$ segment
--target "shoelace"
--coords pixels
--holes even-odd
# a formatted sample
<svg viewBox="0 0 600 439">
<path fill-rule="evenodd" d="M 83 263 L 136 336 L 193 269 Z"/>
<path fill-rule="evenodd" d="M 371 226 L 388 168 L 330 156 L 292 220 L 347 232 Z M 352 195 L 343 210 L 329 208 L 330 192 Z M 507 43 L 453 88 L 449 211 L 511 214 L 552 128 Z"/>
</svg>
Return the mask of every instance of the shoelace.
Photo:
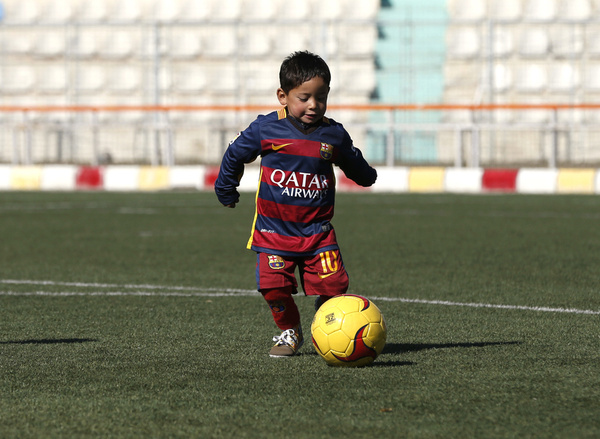
<svg viewBox="0 0 600 439">
<path fill-rule="evenodd" d="M 284 331 L 283 331 L 281 335 L 273 337 L 273 341 L 278 343 L 276 344 L 285 344 L 291 346 L 297 344 L 297 337 L 295 332 L 294 329 L 289 329 Z"/>
</svg>

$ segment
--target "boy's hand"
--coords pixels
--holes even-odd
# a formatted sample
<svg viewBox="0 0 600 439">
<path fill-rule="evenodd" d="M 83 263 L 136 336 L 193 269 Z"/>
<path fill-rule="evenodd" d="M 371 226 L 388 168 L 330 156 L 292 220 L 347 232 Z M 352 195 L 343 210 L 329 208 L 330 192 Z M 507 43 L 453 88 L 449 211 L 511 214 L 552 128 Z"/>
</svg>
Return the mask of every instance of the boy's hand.
<svg viewBox="0 0 600 439">
<path fill-rule="evenodd" d="M 232 203 L 228 205 L 226 205 L 224 206 L 230 208 L 234 208 L 236 207 L 236 203 Z"/>
</svg>

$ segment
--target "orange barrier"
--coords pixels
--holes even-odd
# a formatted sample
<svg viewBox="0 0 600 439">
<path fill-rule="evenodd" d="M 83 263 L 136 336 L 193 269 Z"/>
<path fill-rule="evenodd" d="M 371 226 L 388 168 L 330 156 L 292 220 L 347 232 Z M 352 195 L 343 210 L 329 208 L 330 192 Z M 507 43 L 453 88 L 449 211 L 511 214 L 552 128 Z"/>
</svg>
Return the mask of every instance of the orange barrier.
<svg viewBox="0 0 600 439">
<path fill-rule="evenodd" d="M 577 109 L 586 110 L 600 110 L 600 103 L 565 104 L 561 103 L 533 104 L 521 103 L 512 103 L 508 104 L 366 104 L 328 105 L 328 109 L 335 110 L 380 111 L 435 111 L 446 110 L 450 111 L 457 110 L 487 111 L 500 110 L 552 110 L 556 111 Z M 122 112 L 131 111 L 154 112 L 183 111 L 259 111 L 277 108 L 278 105 L 260 104 L 262 105 L 118 105 L 70 105 L 66 106 L 38 105 L 15 106 L 11 105 L 0 106 L 0 112 Z"/>
</svg>

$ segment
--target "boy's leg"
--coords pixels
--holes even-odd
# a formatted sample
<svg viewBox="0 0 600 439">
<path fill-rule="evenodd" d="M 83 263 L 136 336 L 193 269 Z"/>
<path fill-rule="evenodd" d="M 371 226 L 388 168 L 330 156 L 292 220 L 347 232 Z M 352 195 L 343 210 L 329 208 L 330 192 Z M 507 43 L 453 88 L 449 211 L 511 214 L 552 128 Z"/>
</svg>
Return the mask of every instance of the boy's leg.
<svg viewBox="0 0 600 439">
<path fill-rule="evenodd" d="M 314 295 L 318 296 L 315 301 L 315 311 L 331 297 L 346 293 L 349 285 L 349 278 L 344 266 L 341 254 L 339 249 L 335 249 L 322 252 L 314 257 L 306 259 L 300 267 L 300 273 L 304 290 L 307 295 Z"/>
<path fill-rule="evenodd" d="M 281 288 L 263 289 L 262 288 L 261 293 L 267 302 L 271 310 L 275 322 L 279 329 L 283 331 L 289 329 L 298 329 L 300 322 L 300 315 L 298 309 L 292 296 L 293 286 Z"/>
<path fill-rule="evenodd" d="M 303 343 L 300 315 L 292 295 L 297 292 L 297 282 L 294 274 L 296 266 L 294 261 L 280 256 L 258 253 L 256 270 L 257 286 L 269 306 L 276 325 L 283 331 L 281 335 L 273 338 L 276 343 L 268 354 L 273 357 L 287 357 L 295 355 Z"/>
</svg>

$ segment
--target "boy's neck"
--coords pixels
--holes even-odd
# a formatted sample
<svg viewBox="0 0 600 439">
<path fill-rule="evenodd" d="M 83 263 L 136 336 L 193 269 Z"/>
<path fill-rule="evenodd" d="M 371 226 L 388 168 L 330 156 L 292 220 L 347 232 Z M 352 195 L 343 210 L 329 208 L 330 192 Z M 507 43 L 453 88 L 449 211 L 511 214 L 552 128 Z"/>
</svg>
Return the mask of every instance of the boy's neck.
<svg viewBox="0 0 600 439">
<path fill-rule="evenodd" d="M 292 123 L 296 128 L 304 134 L 309 134 L 315 131 L 322 123 L 322 118 L 314 123 L 310 124 L 304 123 L 297 119 L 288 112 L 287 113 L 287 117 Z"/>
</svg>

